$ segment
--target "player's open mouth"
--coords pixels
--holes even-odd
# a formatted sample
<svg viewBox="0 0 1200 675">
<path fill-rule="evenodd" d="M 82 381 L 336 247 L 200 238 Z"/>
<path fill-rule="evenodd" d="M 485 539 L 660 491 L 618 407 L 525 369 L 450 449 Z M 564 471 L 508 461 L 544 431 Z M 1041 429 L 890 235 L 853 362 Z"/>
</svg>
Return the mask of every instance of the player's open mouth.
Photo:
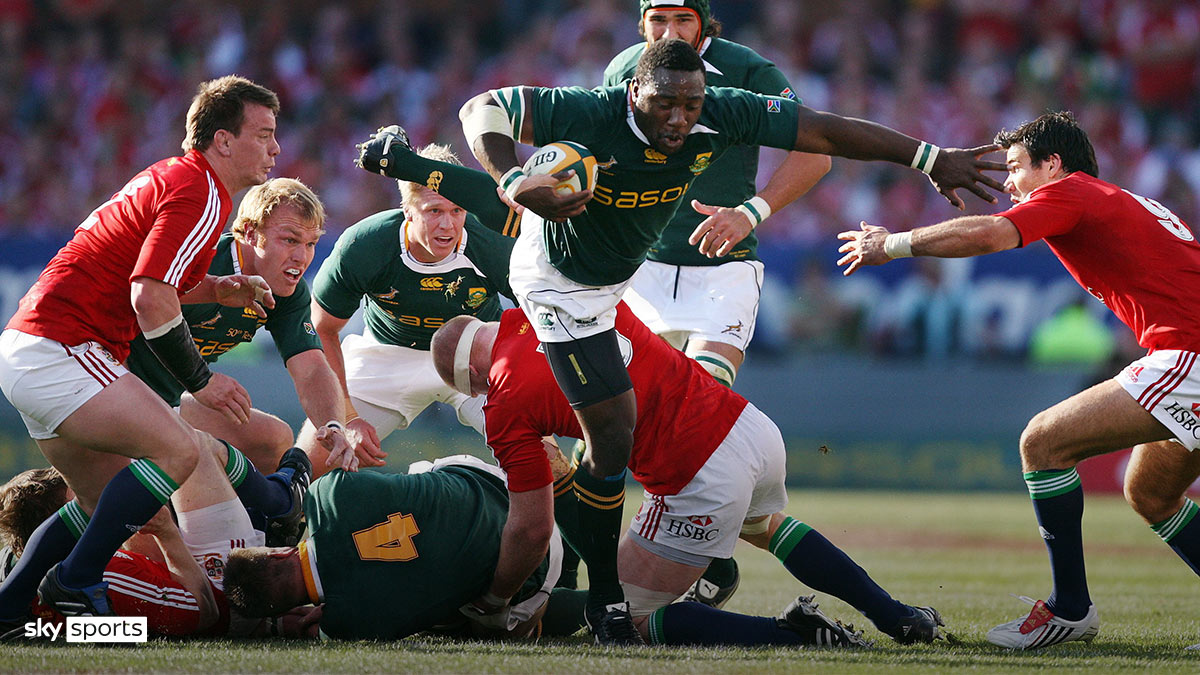
<svg viewBox="0 0 1200 675">
<path fill-rule="evenodd" d="M 434 241 L 440 245 L 445 246 L 449 246 L 453 245 L 454 241 L 453 237 L 445 236 L 447 237 L 435 237 Z"/>
<path fill-rule="evenodd" d="M 302 270 L 295 268 L 288 268 L 283 271 L 284 277 L 289 281 L 294 282 L 298 282 L 302 274 Z"/>
</svg>

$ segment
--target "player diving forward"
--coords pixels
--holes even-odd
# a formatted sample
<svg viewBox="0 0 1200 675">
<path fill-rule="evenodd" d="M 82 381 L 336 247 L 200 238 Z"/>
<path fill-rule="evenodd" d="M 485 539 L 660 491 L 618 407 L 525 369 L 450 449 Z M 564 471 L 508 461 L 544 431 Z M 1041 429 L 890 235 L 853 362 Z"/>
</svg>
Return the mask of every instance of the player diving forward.
<svg viewBox="0 0 1200 675">
<path fill-rule="evenodd" d="M 950 202 L 962 206 L 954 190 L 962 186 L 993 202 L 980 183 L 1001 190 L 1001 184 L 980 174 L 980 169 L 1001 169 L 1001 164 L 976 159 L 986 148 L 945 151 L 877 124 L 814 111 L 786 98 L 764 96 L 734 88 L 705 88 L 703 60 L 689 44 L 675 39 L 654 42 L 642 53 L 630 84 L 599 89 L 510 87 L 473 96 L 459 113 L 473 153 L 510 197 L 527 208 L 510 267 L 510 283 L 543 346 L 558 383 L 578 416 L 587 450 L 575 479 L 581 502 L 582 531 L 594 533 L 580 551 L 588 565 L 592 595 L 587 613 L 594 628 L 606 616 L 616 632 L 611 642 L 634 641 L 615 568 L 616 539 L 620 529 L 625 470 L 633 440 L 638 408 L 628 375 L 623 369 L 614 322 L 616 306 L 634 274 L 687 193 L 693 180 L 732 145 L 760 145 L 862 159 L 888 160 L 926 170 Z M 600 168 L 596 189 L 562 197 L 553 190 L 554 176 L 525 177 L 516 155 L 515 140 L 541 145 L 562 139 L 577 142 L 592 150 Z"/>
</svg>

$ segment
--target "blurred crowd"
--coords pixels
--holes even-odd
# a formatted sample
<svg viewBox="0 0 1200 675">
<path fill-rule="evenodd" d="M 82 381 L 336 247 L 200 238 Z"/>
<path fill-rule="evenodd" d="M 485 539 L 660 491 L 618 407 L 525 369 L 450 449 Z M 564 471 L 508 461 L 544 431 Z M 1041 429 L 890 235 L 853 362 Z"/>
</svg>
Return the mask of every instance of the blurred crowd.
<svg viewBox="0 0 1200 675">
<path fill-rule="evenodd" d="M 400 2 L 289 0 L 226 2 L 207 0 L 0 0 L 0 236 L 64 240 L 85 215 L 143 166 L 179 151 L 186 105 L 199 81 L 235 71 L 275 89 L 283 102 L 278 135 L 284 152 L 273 175 L 298 177 L 318 190 L 328 209 L 332 234 L 374 211 L 398 205 L 398 195 L 388 184 L 353 167 L 354 145 L 381 124 L 400 122 L 417 142 L 448 142 L 472 165 L 456 114 L 463 101 L 480 91 L 507 84 L 596 86 L 610 57 L 637 40 L 637 0 L 404 0 Z M 726 37 L 750 46 L 780 66 L 806 105 L 878 121 L 941 146 L 987 144 L 995 133 L 1051 109 L 1073 109 L 1097 146 L 1101 177 L 1158 200 L 1196 227 L 1200 220 L 1200 0 L 867 0 L 819 3 L 790 0 L 711 0 Z M 903 267 L 902 273 L 857 286 L 836 281 L 834 233 L 866 221 L 899 230 L 934 222 L 957 213 L 923 180 L 900 167 L 835 160 L 833 170 L 809 195 L 770 219 L 760 232 L 771 281 L 763 346 L 859 345 L 882 352 L 952 352 L 971 343 L 953 330 L 954 305 L 947 309 L 949 335 L 904 317 L 899 327 L 881 325 L 871 298 L 906 281 L 918 290 L 917 307 L 950 295 L 976 273 L 968 262 Z M 997 208 L 967 195 L 968 211 L 993 213 Z M 767 172 L 780 153 L 763 152 Z"/>
</svg>

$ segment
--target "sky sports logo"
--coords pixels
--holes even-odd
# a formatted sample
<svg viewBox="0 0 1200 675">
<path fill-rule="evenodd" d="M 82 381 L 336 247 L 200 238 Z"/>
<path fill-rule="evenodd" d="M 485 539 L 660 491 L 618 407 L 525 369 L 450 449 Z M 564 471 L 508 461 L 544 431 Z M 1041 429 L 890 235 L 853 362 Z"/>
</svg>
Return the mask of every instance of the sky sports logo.
<svg viewBox="0 0 1200 675">
<path fill-rule="evenodd" d="M 28 639 L 46 639 L 56 641 L 63 637 L 67 643 L 139 643 L 146 642 L 148 638 L 148 617 L 67 617 L 65 623 L 44 620 L 40 618 L 24 625 L 24 637 Z"/>
</svg>

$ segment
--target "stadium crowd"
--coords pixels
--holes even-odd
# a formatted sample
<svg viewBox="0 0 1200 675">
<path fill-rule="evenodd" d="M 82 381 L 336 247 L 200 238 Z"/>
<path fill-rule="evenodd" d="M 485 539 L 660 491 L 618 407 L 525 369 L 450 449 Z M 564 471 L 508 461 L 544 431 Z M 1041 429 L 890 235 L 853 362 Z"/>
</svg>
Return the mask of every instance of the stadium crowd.
<svg viewBox="0 0 1200 675">
<path fill-rule="evenodd" d="M 515 82 L 550 86 L 599 85 L 606 62 L 638 37 L 623 0 L 523 0 L 423 3 L 223 2 L 13 1 L 0 8 L 0 236 L 63 240 L 106 191 L 142 166 L 176 151 L 170 132 L 182 121 L 178 103 L 204 78 L 237 71 L 280 93 L 280 143 L 285 149 L 275 175 L 300 178 L 323 196 L 331 234 L 395 203 L 350 163 L 352 144 L 383 124 L 402 121 L 417 146 L 434 140 L 464 149 L 456 111 L 471 93 Z M 1104 177 L 1139 193 L 1157 195 L 1189 223 L 1200 215 L 1200 3 L 1193 0 L 1060 0 L 798 3 L 785 0 L 714 2 L 727 37 L 746 44 L 777 64 L 808 106 L 871 119 L 936 143 L 979 142 L 1047 110 L 1072 109 L 1095 139 Z M 866 302 L 855 286 L 828 289 L 833 270 L 829 235 L 861 219 L 903 228 L 948 217 L 953 213 L 941 199 L 888 164 L 840 162 L 799 204 L 775 215 L 761 233 L 769 280 L 765 302 L 772 307 L 757 342 L 758 349 L 858 347 L 886 354 L 1023 355 L 1031 331 L 982 338 L 961 327 L 939 328 L 938 307 L 961 313 L 962 302 L 945 291 L 972 273 L 971 261 L 927 261 L 905 274 L 908 292 L 888 313 Z M 763 152 L 763 164 L 777 165 L 784 153 Z"/>
</svg>

